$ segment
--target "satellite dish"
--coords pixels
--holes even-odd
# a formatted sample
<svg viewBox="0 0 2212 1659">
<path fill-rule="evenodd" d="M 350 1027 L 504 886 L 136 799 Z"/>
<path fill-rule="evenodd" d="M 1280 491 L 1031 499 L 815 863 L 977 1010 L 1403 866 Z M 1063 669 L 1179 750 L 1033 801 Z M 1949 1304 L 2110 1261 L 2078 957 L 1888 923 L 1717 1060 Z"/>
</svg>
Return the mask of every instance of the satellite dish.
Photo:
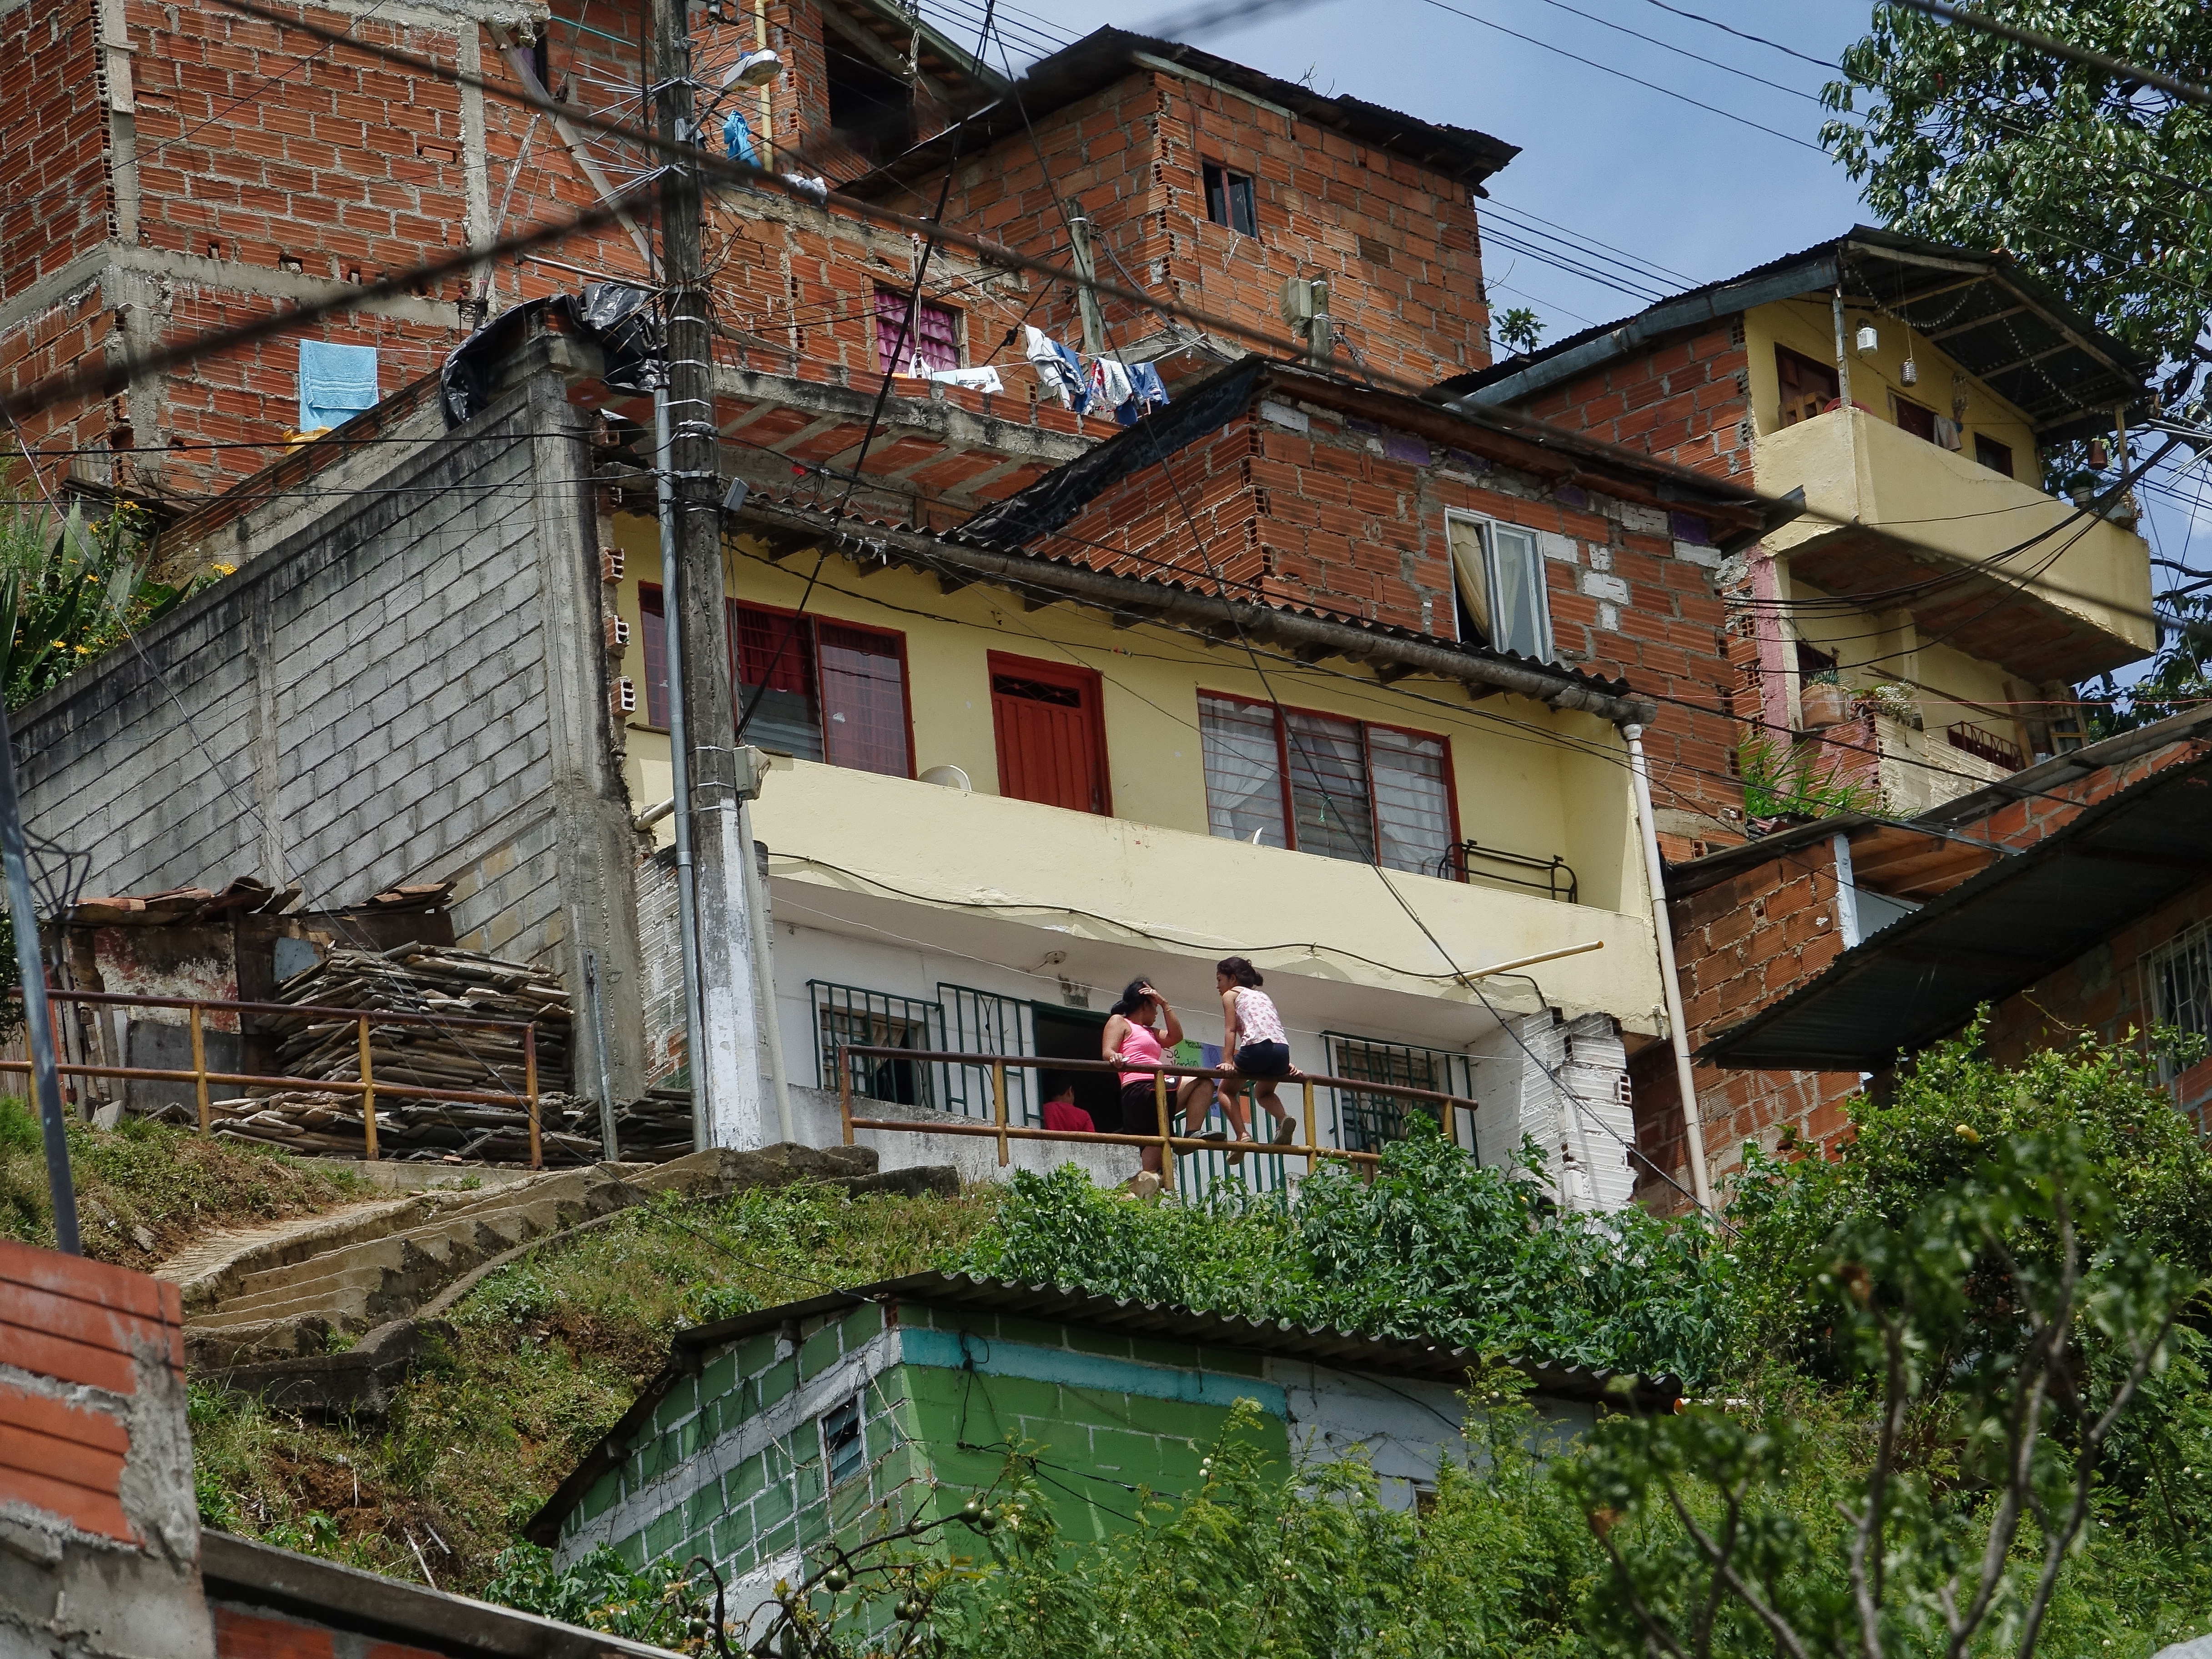
<svg viewBox="0 0 2212 1659">
<path fill-rule="evenodd" d="M 921 773 L 919 781 L 957 789 L 964 794 L 972 793 L 972 785 L 967 774 L 960 767 L 947 764 L 933 767 Z"/>
<path fill-rule="evenodd" d="M 763 49 L 744 54 L 725 73 L 721 84 L 726 90 L 733 86 L 757 88 L 775 80 L 781 71 L 781 64 L 778 54 L 774 50 Z"/>
</svg>

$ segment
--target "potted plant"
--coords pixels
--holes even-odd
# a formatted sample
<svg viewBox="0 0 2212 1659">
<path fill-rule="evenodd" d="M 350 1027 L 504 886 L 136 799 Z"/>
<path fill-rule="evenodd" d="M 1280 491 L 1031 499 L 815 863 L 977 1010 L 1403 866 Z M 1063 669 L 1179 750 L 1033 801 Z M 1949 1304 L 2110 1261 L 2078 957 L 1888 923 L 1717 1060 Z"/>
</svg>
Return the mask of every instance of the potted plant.
<svg viewBox="0 0 2212 1659">
<path fill-rule="evenodd" d="M 1838 672 L 1831 669 L 1808 675 L 1802 683 L 1800 700 L 1802 727 L 1808 731 L 1836 726 L 1850 720 L 1853 714 L 1853 700 L 1850 690 L 1841 684 Z"/>
</svg>

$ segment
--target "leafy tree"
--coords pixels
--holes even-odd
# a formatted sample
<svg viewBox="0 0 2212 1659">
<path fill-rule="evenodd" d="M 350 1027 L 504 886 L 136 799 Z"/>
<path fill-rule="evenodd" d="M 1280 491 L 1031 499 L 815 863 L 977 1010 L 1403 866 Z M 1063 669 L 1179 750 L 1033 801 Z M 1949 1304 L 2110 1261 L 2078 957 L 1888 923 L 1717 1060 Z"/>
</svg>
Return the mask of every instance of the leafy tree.
<svg viewBox="0 0 2212 1659">
<path fill-rule="evenodd" d="M 1545 327 L 1533 309 L 1522 306 L 1507 309 L 1497 317 L 1493 331 L 1499 343 L 1516 353 L 1533 352 L 1540 343 Z"/>
<path fill-rule="evenodd" d="M 1883 221 L 1904 231 L 1976 248 L 2004 249 L 2100 325 L 2151 360 L 2168 365 L 2165 401 L 2175 406 L 2197 389 L 2212 355 L 2204 342 L 2212 269 L 2212 111 L 1970 27 L 1954 25 L 1897 4 L 1876 5 L 1866 35 L 1844 52 L 1841 77 L 1825 87 L 1823 100 L 1835 112 L 1820 134 Z M 2193 0 L 1982 0 L 1977 10 L 2198 83 L 2212 81 L 2212 15 Z"/>
<path fill-rule="evenodd" d="M 1673 1659 L 1766 1648 L 1793 1659 L 1881 1659 L 1890 1654 L 2035 1653 L 2069 1559 L 2093 1516 L 2107 1445 L 2150 1375 L 2166 1361 L 2174 1323 L 2200 1281 L 2121 1226 L 2120 1207 L 2082 1131 L 2069 1124 L 2051 1133 L 2011 1133 L 1979 1146 L 1970 1169 L 1897 1221 L 1866 1211 L 1834 1229 L 1820 1286 L 1844 1349 L 1869 1390 L 1874 1443 L 1862 1469 L 1830 1486 L 1830 1510 L 1803 1501 L 1803 1471 L 1823 1457 L 1806 1424 L 1779 1410 L 1757 1420 L 1706 1404 L 1662 1419 L 1617 1419 L 1600 1425 L 1588 1453 L 1563 1471 L 1611 1559 L 1613 1595 L 1592 1602 L 1594 1626 L 1623 1651 L 1642 1645 Z"/>
<path fill-rule="evenodd" d="M 2093 711 L 2089 723 L 2094 736 L 2102 737 L 2135 729 L 2200 707 L 2212 696 L 2212 595 L 2197 593 L 2167 598 L 2164 603 L 2174 615 L 2162 623 L 2163 642 L 2149 669 L 2107 707 Z"/>
</svg>

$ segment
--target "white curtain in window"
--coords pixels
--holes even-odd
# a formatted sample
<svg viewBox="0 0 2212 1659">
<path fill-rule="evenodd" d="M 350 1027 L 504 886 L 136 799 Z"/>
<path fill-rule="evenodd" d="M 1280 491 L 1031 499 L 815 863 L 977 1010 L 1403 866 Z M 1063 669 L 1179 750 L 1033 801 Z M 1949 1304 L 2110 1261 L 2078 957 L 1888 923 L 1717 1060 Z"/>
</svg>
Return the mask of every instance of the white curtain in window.
<svg viewBox="0 0 2212 1659">
<path fill-rule="evenodd" d="M 1380 836 L 1380 862 L 1391 868 L 1434 875 L 1450 845 L 1452 819 L 1446 774 L 1444 746 L 1440 740 L 1372 726 L 1367 731 L 1373 783 L 1374 814 Z"/>
<path fill-rule="evenodd" d="M 1279 848 L 1286 846 L 1280 760 L 1274 711 L 1269 707 L 1203 696 L 1200 699 L 1200 723 L 1210 832 L 1214 836 L 1242 840 Z"/>
<path fill-rule="evenodd" d="M 1332 857 L 1373 862 L 1373 820 L 1360 723 L 1298 710 L 1285 714 L 1285 737 L 1297 848 L 1300 850 Z"/>
<path fill-rule="evenodd" d="M 1492 523 L 1487 526 L 1491 629 L 1491 643 L 1498 648 L 1539 660 L 1548 660 L 1551 653 L 1542 561 L 1534 532 L 1517 526 Z"/>
</svg>

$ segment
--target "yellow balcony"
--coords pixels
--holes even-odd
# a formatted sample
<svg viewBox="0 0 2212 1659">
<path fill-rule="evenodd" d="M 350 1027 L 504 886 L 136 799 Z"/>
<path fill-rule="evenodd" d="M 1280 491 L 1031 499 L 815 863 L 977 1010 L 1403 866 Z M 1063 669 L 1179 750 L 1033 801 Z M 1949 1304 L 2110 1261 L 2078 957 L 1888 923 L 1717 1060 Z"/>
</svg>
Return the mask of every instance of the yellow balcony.
<svg viewBox="0 0 2212 1659">
<path fill-rule="evenodd" d="M 1792 580 L 1836 595 L 1864 594 L 1870 611 L 1910 609 L 1923 638 L 1937 637 L 2033 682 L 2073 681 L 2139 659 L 2155 650 L 2148 545 L 2139 536 L 2101 518 L 2077 517 L 2072 506 L 1857 409 L 1839 409 L 1760 437 L 1755 462 L 1758 486 L 1771 495 L 1803 487 L 1808 514 L 1765 538 L 1770 550 L 1787 556 Z M 1896 598 L 1894 590 L 1947 578 Z"/>
<path fill-rule="evenodd" d="M 1246 954 L 1262 968 L 1287 1019 L 1311 1029 L 1381 1029 L 1460 1048 L 1491 1029 L 1488 1017 L 1368 866 L 777 757 L 754 809 L 755 834 L 768 845 L 775 921 L 942 951 L 950 979 L 962 957 L 1013 969 L 1060 975 L 1104 991 L 1101 1009 L 1131 976 L 1149 974 L 1205 1039 L 1214 1036 L 1211 963 L 1225 954 Z M 1529 1013 L 1547 1001 L 1566 1013 L 1610 1012 L 1634 1033 L 1650 1035 L 1661 994 L 1650 917 L 1392 871 L 1388 878 L 1462 969 L 1472 969 L 1595 940 L 1604 948 L 1533 968 L 1541 998 L 1522 980 L 1492 980 L 1482 989 L 1501 1012 Z"/>
</svg>

